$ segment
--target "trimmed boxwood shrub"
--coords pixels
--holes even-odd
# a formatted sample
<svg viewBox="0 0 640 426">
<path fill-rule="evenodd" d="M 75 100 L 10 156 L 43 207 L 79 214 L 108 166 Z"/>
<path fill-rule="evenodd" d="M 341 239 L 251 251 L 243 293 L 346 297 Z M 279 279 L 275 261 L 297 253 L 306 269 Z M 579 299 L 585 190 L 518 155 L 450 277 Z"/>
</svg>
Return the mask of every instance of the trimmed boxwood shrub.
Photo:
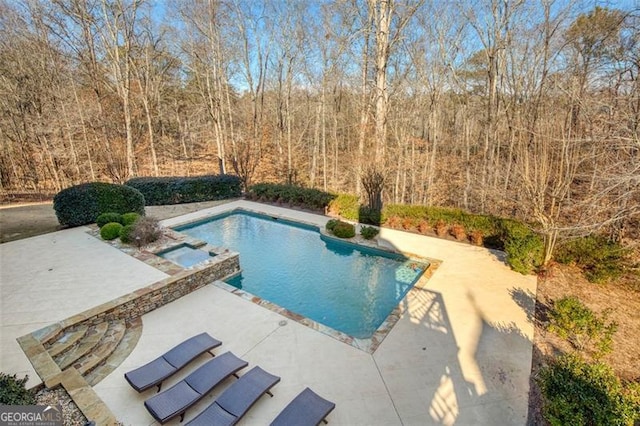
<svg viewBox="0 0 640 426">
<path fill-rule="evenodd" d="M 92 182 L 69 187 L 59 192 L 54 198 L 54 209 L 60 225 L 74 227 L 94 223 L 100 214 L 110 212 L 117 213 L 136 212 L 140 214 L 144 214 L 145 199 L 139 191 L 129 186 L 99 182 Z"/>
<path fill-rule="evenodd" d="M 105 240 L 112 240 L 119 237 L 123 227 L 122 223 L 112 222 L 106 224 L 100 229 L 100 233 L 101 237 Z"/>
<path fill-rule="evenodd" d="M 379 231 L 376 227 L 363 226 L 361 229 L 360 233 L 364 239 L 370 240 L 374 238 L 379 232 Z"/>
<path fill-rule="evenodd" d="M 123 214 L 120 223 L 121 223 L 125 226 L 130 225 L 136 222 L 141 216 L 137 213 L 133 212 L 131 212 Z"/>
<path fill-rule="evenodd" d="M 333 233 L 336 237 L 343 238 L 351 238 L 355 236 L 355 226 L 349 223 L 339 221 L 333 228 Z"/>
<path fill-rule="evenodd" d="M 97 224 L 99 228 L 102 228 L 105 224 L 113 222 L 122 223 L 123 221 L 123 217 L 122 215 L 118 213 L 109 212 L 107 213 L 103 213 L 98 216 L 96 220 L 96 224 Z"/>
<path fill-rule="evenodd" d="M 327 221 L 325 228 L 327 230 L 332 232 L 335 227 L 340 221 L 337 219 L 329 219 L 331 220 Z"/>
<path fill-rule="evenodd" d="M 544 399 L 543 408 L 543 415 L 553 426 L 570 425 L 633 425 L 635 420 L 640 420 L 640 395 L 637 384 L 624 386 L 615 374 L 612 368 L 602 362 L 588 363 L 575 354 L 560 356 L 540 371 L 537 380 L 540 386 Z"/>
<path fill-rule="evenodd" d="M 122 243 L 129 244 L 133 241 L 131 236 L 135 229 L 135 224 L 126 224 L 128 225 L 124 225 L 120 231 L 119 236 Z"/>
<path fill-rule="evenodd" d="M 0 373 L 0 404 L 7 405 L 32 405 L 36 403 L 34 393 L 26 388 L 26 384 L 28 380 L 28 376 L 18 380 L 17 375 L 11 375 L 4 373 Z"/>
<path fill-rule="evenodd" d="M 182 177 L 142 177 L 129 179 L 125 184 L 138 190 L 143 194 L 147 205 L 165 205 L 198 202 L 219 200 L 240 197 L 242 193 L 241 188 L 242 183 L 239 177 L 231 175 L 204 175 L 206 176 Z"/>
</svg>

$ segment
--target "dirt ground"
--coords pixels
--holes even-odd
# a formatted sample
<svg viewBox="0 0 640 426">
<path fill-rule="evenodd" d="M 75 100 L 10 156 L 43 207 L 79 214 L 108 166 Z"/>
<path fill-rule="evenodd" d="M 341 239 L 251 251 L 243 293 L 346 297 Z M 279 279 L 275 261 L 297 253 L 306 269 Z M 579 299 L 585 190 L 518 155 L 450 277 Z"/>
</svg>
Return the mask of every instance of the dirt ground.
<svg viewBox="0 0 640 426">
<path fill-rule="evenodd" d="M 541 415 L 541 398 L 535 379 L 538 371 L 550 357 L 569 350 L 568 344 L 546 330 L 547 320 L 547 312 L 554 300 L 569 295 L 575 296 L 597 313 L 609 311 L 609 319 L 618 322 L 618 330 L 614 337 L 614 351 L 604 358 L 624 380 L 640 380 L 640 290 L 640 285 L 629 285 L 620 283 L 598 284 L 589 283 L 576 268 L 560 265 L 553 265 L 544 276 L 539 277 L 535 315 L 532 319 L 535 327 L 528 425 L 546 424 Z M 41 203 L 0 206 L 0 239 L 2 243 L 60 230 L 51 202 Z M 210 202 L 146 207 L 146 213 L 161 220 L 192 212 L 226 202 L 226 201 Z"/>
</svg>

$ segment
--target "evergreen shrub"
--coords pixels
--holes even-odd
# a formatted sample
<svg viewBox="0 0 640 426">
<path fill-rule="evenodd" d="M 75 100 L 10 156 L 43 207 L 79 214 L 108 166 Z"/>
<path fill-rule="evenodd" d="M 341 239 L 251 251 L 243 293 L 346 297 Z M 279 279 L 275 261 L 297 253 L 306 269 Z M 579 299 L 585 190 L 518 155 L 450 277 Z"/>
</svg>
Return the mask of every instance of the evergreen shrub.
<svg viewBox="0 0 640 426">
<path fill-rule="evenodd" d="M 129 212 L 122 215 L 122 218 L 121 223 L 125 226 L 130 225 L 136 222 L 141 216 L 137 213 L 133 212 Z"/>
<path fill-rule="evenodd" d="M 70 187 L 62 190 L 55 196 L 53 206 L 60 225 L 74 227 L 94 223 L 100 214 L 109 212 L 116 213 L 136 212 L 140 214 L 144 214 L 145 199 L 139 191 L 129 186 L 99 182 L 91 182 Z"/>
<path fill-rule="evenodd" d="M 619 243 L 611 241 L 604 237 L 595 235 L 585 237 L 570 241 L 559 246 L 557 249 L 554 257 L 558 262 L 566 264 L 574 264 L 580 268 L 584 273 L 587 279 L 592 282 L 605 282 L 619 277 L 623 274 L 624 270 L 625 259 L 628 253 Z"/>
<path fill-rule="evenodd" d="M 116 222 L 108 223 L 101 227 L 100 232 L 102 239 L 107 240 L 113 240 L 119 237 L 121 232 L 123 228 L 123 224 Z"/>
<path fill-rule="evenodd" d="M 167 205 L 198 202 L 219 200 L 240 197 L 242 193 L 242 183 L 239 177 L 231 175 L 204 175 L 206 176 L 183 177 L 139 177 L 128 180 L 125 185 L 137 189 L 144 195 L 147 205 Z"/>
<path fill-rule="evenodd" d="M 134 232 L 135 228 L 135 224 L 126 224 L 128 225 L 124 225 L 120 231 L 119 235 L 121 242 L 127 244 L 131 244 L 132 242 L 131 234 Z"/>
<path fill-rule="evenodd" d="M 540 370 L 537 380 L 543 395 L 543 415 L 552 426 L 577 425 L 609 425 L 632 426 L 636 420 L 640 420 L 640 388 L 637 384 L 624 386 L 616 375 L 611 367 L 602 362 L 588 363 L 575 354 L 561 356 Z"/>
<path fill-rule="evenodd" d="M 360 231 L 361 236 L 366 239 L 369 240 L 373 239 L 379 232 L 379 231 L 376 227 L 363 226 Z"/>
<path fill-rule="evenodd" d="M 339 221 L 333 228 L 333 233 L 336 237 L 341 238 L 351 238 L 355 236 L 355 225 L 345 222 Z"/>
<path fill-rule="evenodd" d="M 112 212 L 107 212 L 109 213 L 103 213 L 98 216 L 96 220 L 96 224 L 97 224 L 99 228 L 102 228 L 105 224 L 113 222 L 120 223 L 122 223 L 123 219 L 121 214 Z"/>
<path fill-rule="evenodd" d="M 36 402 L 34 393 L 26 388 L 26 384 L 28 380 L 28 375 L 21 379 L 18 379 L 16 374 L 12 375 L 0 372 L 0 404 L 7 405 L 34 405 Z"/>
<path fill-rule="evenodd" d="M 267 183 L 260 183 L 254 185 L 249 188 L 247 195 L 249 199 L 272 202 L 281 202 L 312 209 L 323 209 L 328 206 L 331 201 L 336 195 L 312 188 L 306 188 L 294 185 Z"/>
<path fill-rule="evenodd" d="M 576 298 L 572 296 L 568 296 L 555 301 L 549 312 L 550 323 L 548 329 L 562 338 L 568 340 L 576 349 L 581 351 L 589 349 L 596 359 L 611 352 L 614 334 L 617 330 L 617 323 L 608 321 L 608 312 L 598 315 Z"/>
</svg>

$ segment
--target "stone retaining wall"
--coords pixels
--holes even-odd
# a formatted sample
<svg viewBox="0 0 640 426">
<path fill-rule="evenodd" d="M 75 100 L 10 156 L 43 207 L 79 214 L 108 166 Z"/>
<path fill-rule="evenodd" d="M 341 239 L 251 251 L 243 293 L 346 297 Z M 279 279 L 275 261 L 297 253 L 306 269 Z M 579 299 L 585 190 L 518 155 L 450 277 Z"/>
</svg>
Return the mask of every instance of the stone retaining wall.
<svg viewBox="0 0 640 426">
<path fill-rule="evenodd" d="M 59 336 L 67 329 L 84 325 L 92 326 L 105 321 L 122 320 L 128 322 L 194 291 L 216 280 L 224 280 L 240 273 L 239 254 L 235 252 L 221 253 L 203 263 L 128 294 L 92 308 L 61 321 L 34 333 L 42 344 L 46 344 Z"/>
</svg>

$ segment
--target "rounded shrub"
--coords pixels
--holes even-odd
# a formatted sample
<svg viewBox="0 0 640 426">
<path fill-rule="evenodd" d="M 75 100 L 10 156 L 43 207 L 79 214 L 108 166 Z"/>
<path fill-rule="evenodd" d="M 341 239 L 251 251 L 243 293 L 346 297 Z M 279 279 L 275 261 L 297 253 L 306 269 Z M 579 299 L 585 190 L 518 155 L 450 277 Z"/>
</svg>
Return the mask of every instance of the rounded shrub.
<svg viewBox="0 0 640 426">
<path fill-rule="evenodd" d="M 92 182 L 69 187 L 59 192 L 54 198 L 54 209 L 60 225 L 74 227 L 94 223 L 99 215 L 109 212 L 122 214 L 129 212 L 134 212 L 144 215 L 145 199 L 139 191 L 129 186 L 98 182 Z"/>
<path fill-rule="evenodd" d="M 101 237 L 105 240 L 112 240 L 119 237 L 122 229 L 123 229 L 123 224 L 115 222 L 105 224 L 100 230 Z"/>
<path fill-rule="evenodd" d="M 349 223 L 344 222 L 340 221 L 335 225 L 333 229 L 333 233 L 336 237 L 343 238 L 351 238 L 355 236 L 355 226 Z"/>
<path fill-rule="evenodd" d="M 326 224 L 326 230 L 333 232 L 333 230 L 335 227 L 339 222 L 339 220 L 335 219 L 330 219 Z"/>
<path fill-rule="evenodd" d="M 123 217 L 121 214 L 112 212 L 107 212 L 109 213 L 103 213 L 98 216 L 96 220 L 96 224 L 97 224 L 99 228 L 102 228 L 105 224 L 113 222 L 122 223 L 123 219 Z"/>
<path fill-rule="evenodd" d="M 122 215 L 122 218 L 121 223 L 125 226 L 130 225 L 137 221 L 140 217 L 140 214 L 139 214 L 135 212 L 130 212 Z"/>
<path fill-rule="evenodd" d="M 128 225 L 124 225 L 120 231 L 119 236 L 122 243 L 129 244 L 133 241 L 132 234 L 134 233 L 135 229 L 135 224 L 126 224 Z"/>
<path fill-rule="evenodd" d="M 374 238 L 379 232 L 379 231 L 376 227 L 363 226 L 361 229 L 360 233 L 364 239 L 370 240 Z"/>
</svg>

